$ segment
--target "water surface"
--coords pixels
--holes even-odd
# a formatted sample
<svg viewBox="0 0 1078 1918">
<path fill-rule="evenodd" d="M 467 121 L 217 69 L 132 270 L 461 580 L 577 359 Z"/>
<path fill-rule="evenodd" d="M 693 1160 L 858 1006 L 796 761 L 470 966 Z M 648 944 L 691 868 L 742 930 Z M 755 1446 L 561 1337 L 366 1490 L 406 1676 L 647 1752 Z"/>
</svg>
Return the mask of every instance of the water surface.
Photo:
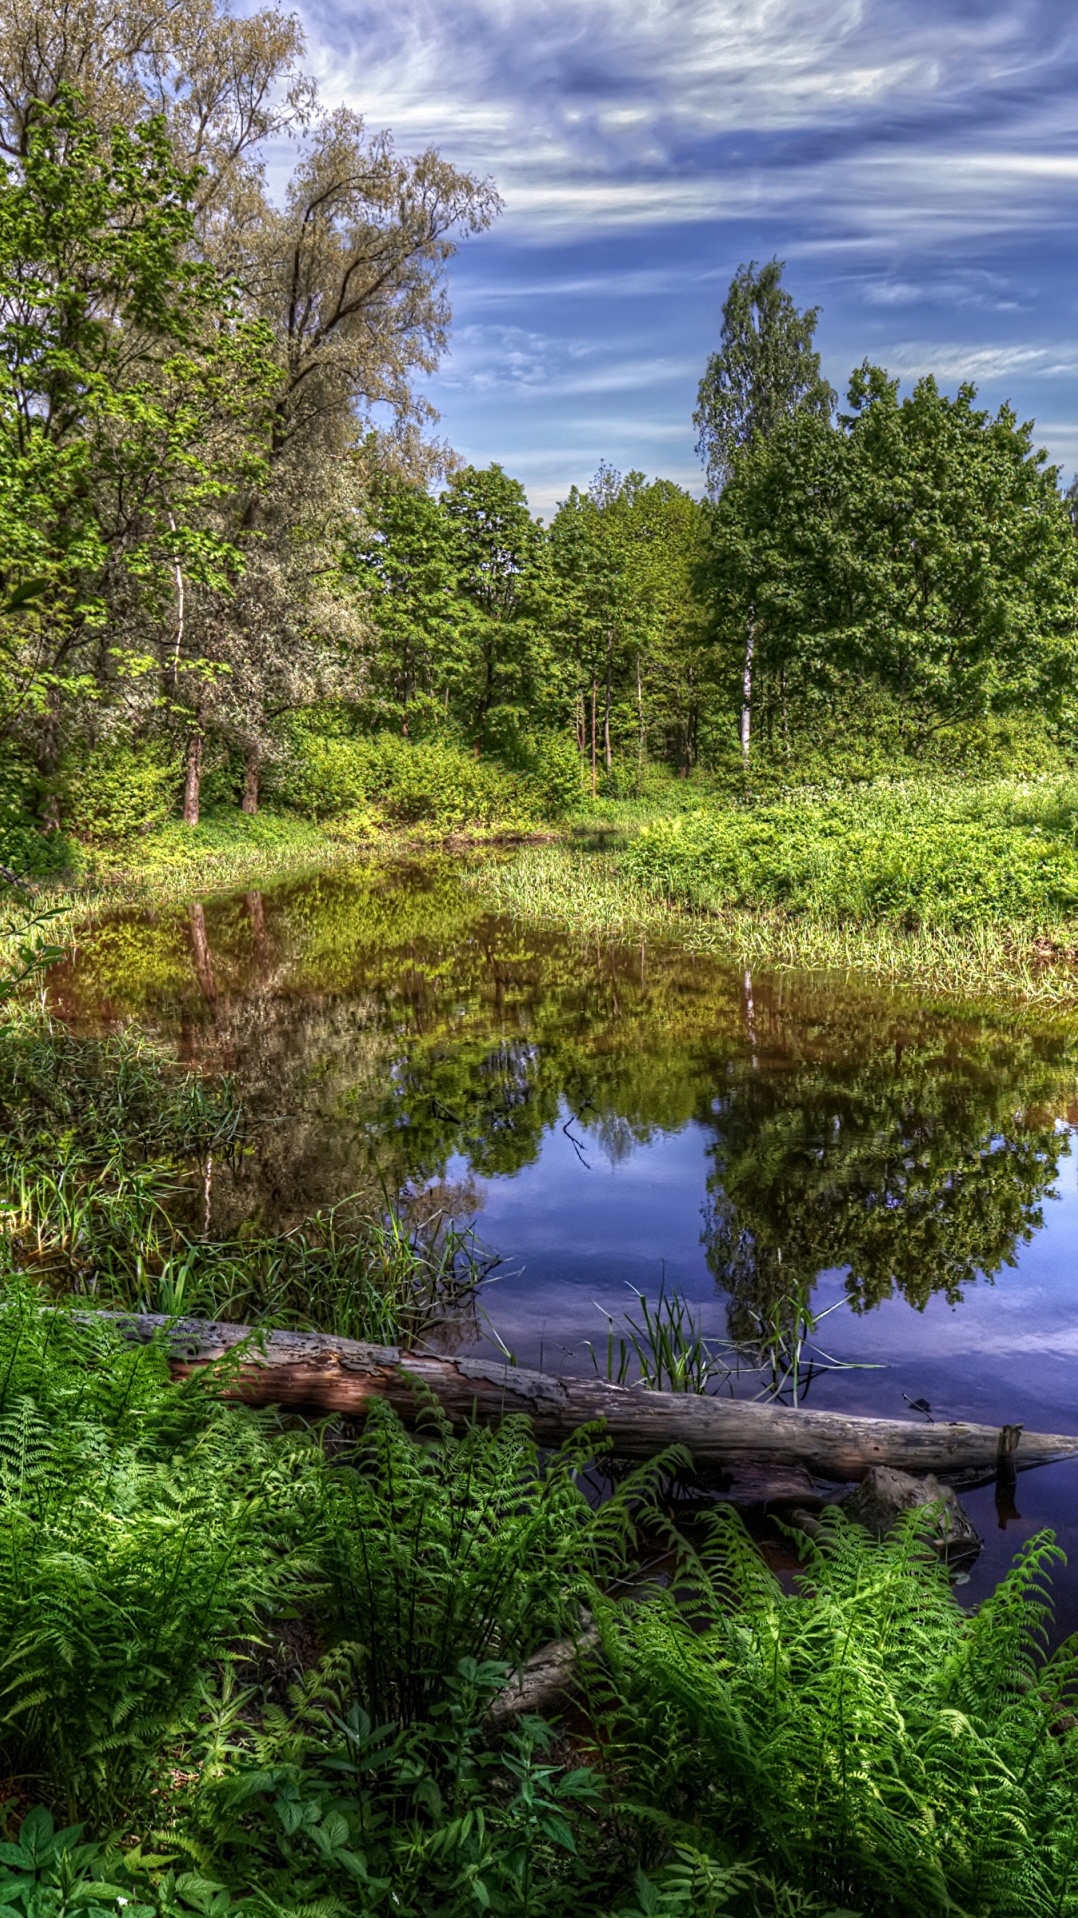
<svg viewBox="0 0 1078 1918">
<path fill-rule="evenodd" d="M 233 1072 L 259 1124 L 241 1173 L 214 1186 L 212 1229 L 289 1225 L 350 1193 L 421 1192 L 476 1227 L 504 1261 L 474 1336 L 559 1371 L 590 1370 L 592 1344 L 604 1355 L 606 1320 L 663 1285 L 688 1297 L 705 1333 L 749 1347 L 786 1297 L 804 1288 L 817 1311 L 837 1303 L 820 1340 L 851 1368 L 817 1375 L 808 1402 L 901 1417 L 921 1398 L 940 1416 L 1078 1432 L 1078 1184 L 1071 1140 L 1078 1117 L 1078 1025 L 1002 1005 L 972 1011 L 832 979 L 746 974 L 664 944 L 606 945 L 492 915 L 448 861 L 366 866 L 164 911 L 121 914 L 94 927 L 52 986 L 56 1010 L 86 1025 L 137 1023 L 175 1044 L 185 1060 Z M 1078 1462 L 1019 1478 L 1020 1519 L 999 1532 L 990 1491 L 968 1501 L 988 1542 L 976 1583 L 995 1575 L 1030 1531 L 1052 1523 L 1078 1565 Z M 1078 1625 L 1078 1582 L 1067 1572 L 1057 1586 L 1065 1621 Z"/>
</svg>

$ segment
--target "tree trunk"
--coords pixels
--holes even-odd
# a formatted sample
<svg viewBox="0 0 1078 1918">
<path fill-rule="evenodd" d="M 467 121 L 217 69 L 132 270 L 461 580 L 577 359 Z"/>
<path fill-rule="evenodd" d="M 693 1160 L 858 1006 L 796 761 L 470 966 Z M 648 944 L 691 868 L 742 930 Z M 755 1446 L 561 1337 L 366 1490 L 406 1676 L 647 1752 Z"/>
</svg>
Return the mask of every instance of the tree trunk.
<svg viewBox="0 0 1078 1918">
<path fill-rule="evenodd" d="M 591 699 L 591 796 L 594 801 L 597 792 L 597 680 L 593 675 Z"/>
<path fill-rule="evenodd" d="M 746 1463 L 807 1467 L 816 1476 L 842 1483 L 861 1478 L 875 1465 L 886 1464 L 967 1485 L 995 1481 L 1000 1463 L 1018 1470 L 1078 1455 L 1078 1436 L 1017 1433 L 1021 1428 L 867 1418 L 686 1393 L 655 1392 L 596 1380 L 558 1377 L 488 1360 L 426 1356 L 322 1334 L 258 1329 L 160 1315 L 86 1314 L 111 1319 L 134 1341 L 167 1335 L 173 1372 L 182 1377 L 250 1342 L 224 1387 L 226 1395 L 254 1405 L 276 1404 L 314 1415 L 362 1416 L 373 1399 L 385 1399 L 409 1422 L 421 1413 L 427 1395 L 434 1395 L 456 1428 L 478 1420 L 495 1424 L 510 1413 L 526 1413 L 541 1445 L 557 1445 L 586 1422 L 602 1421 L 618 1455 L 648 1459 L 672 1444 L 686 1447 L 697 1467 L 737 1467 Z"/>
<path fill-rule="evenodd" d="M 61 821 L 59 797 L 54 787 L 60 764 L 60 728 L 59 695 L 54 685 L 49 691 L 39 736 L 37 759 L 38 770 L 45 788 L 39 823 L 43 833 L 49 835 L 59 830 Z"/>
<path fill-rule="evenodd" d="M 188 737 L 183 813 L 183 820 L 186 825 L 197 826 L 200 818 L 200 800 L 203 754 L 203 737 L 201 729 L 196 718 L 196 725 Z"/>
<path fill-rule="evenodd" d="M 612 659 L 613 638 L 611 634 L 608 638 L 604 708 L 604 756 L 606 771 L 610 772 L 612 768 L 612 755 L 610 726 Z"/>
<path fill-rule="evenodd" d="M 750 607 L 749 611 L 742 681 L 742 701 L 740 725 L 740 737 L 743 762 L 746 769 L 749 763 L 752 711 L 753 667 L 755 643 L 755 607 Z"/>
<path fill-rule="evenodd" d="M 638 718 L 638 747 L 637 754 L 638 760 L 637 787 L 638 795 L 643 792 L 643 775 L 646 752 L 646 738 L 644 720 L 642 689 L 642 675 L 640 654 L 638 649 L 636 657 L 636 683 Z"/>
<path fill-rule="evenodd" d="M 245 761 L 245 780 L 241 808 L 245 814 L 253 815 L 257 814 L 259 803 L 260 771 L 260 749 L 257 743 L 252 743 L 248 748 Z"/>
</svg>

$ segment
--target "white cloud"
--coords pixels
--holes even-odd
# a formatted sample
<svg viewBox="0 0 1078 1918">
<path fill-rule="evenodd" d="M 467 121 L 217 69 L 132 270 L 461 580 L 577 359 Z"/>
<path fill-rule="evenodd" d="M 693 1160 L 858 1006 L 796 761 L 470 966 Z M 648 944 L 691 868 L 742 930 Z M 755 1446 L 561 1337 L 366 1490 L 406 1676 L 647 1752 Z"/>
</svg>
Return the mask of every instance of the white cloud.
<svg viewBox="0 0 1078 1918">
<path fill-rule="evenodd" d="M 970 380 L 977 384 L 1006 379 L 1015 375 L 1037 379 L 1074 378 L 1078 373 L 1078 357 L 1073 346 L 1013 343 L 980 346 L 957 342 L 921 341 L 898 343 L 887 348 L 886 357 L 887 370 L 904 378 L 915 378 L 931 373 L 943 382 Z"/>
</svg>

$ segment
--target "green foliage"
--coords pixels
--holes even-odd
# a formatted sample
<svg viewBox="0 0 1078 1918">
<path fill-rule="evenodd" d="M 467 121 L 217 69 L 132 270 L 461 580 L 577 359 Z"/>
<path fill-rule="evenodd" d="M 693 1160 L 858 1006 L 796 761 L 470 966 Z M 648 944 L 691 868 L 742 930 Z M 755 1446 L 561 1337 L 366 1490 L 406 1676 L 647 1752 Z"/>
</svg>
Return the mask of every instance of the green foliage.
<svg viewBox="0 0 1078 1918">
<path fill-rule="evenodd" d="M 622 475 L 602 465 L 586 494 L 573 487 L 552 521 L 548 542 L 554 589 L 550 616 L 556 636 L 563 684 L 575 708 L 579 743 L 596 774 L 602 765 L 602 790 L 640 792 L 647 778 L 649 751 L 684 768 L 693 763 L 701 745 L 698 686 L 706 667 L 707 614 L 698 579 L 706 553 L 707 517 L 699 502 L 667 480 L 647 481 L 641 471 Z"/>
<path fill-rule="evenodd" d="M 24 755 L 9 747 L 0 753 L 0 862 L 22 878 L 36 880 L 51 878 L 64 872 L 70 860 L 71 846 L 66 834 L 43 835 L 38 828 L 37 814 L 41 782 Z"/>
<path fill-rule="evenodd" d="M 215 1750 L 227 1763 L 203 1788 L 190 1808 L 192 1836 L 212 1859 L 204 1880 L 209 1891 L 227 1902 L 227 1882 L 256 1886 L 256 1911 L 317 1899 L 319 1908 L 420 1918 L 433 1911 L 455 1918 L 478 1911 L 527 1918 L 597 1912 L 602 1879 L 587 1856 L 601 1784 L 594 1772 L 551 1761 L 552 1731 L 538 1719 L 525 1719 L 494 1749 L 484 1732 L 483 1714 L 506 1676 L 505 1665 L 463 1657 L 426 1722 L 407 1727 L 373 1724 L 364 1709 L 349 1701 L 348 1659 L 337 1657 L 292 1690 L 290 1712 L 271 1708 L 259 1733 Z"/>
<path fill-rule="evenodd" d="M 906 398 L 881 370 L 867 365 L 852 377 L 848 413 L 836 425 L 802 408 L 768 439 L 754 442 L 740 454 L 714 513 L 710 584 L 719 648 L 716 661 L 733 701 L 741 678 L 750 627 L 754 653 L 753 712 L 779 735 L 790 765 L 806 733 L 845 724 L 854 762 L 864 721 L 858 703 L 867 691 L 870 713 L 883 702 L 901 751 L 929 754 L 940 731 L 1009 712 L 1048 714 L 1070 740 L 1078 584 L 1078 549 L 1054 471 L 1009 407 L 993 415 L 977 407 L 975 389 L 965 385 L 952 400 L 926 378 Z"/>
<path fill-rule="evenodd" d="M 129 1345 L 105 1322 L 79 1323 L 61 1313 L 43 1312 L 30 1292 L 9 1282 L 0 1321 L 0 1480 L 3 1486 L 3 1523 L 0 1527 L 0 1625 L 4 1642 L 0 1700 L 0 1759 L 5 1773 L 40 1778 L 61 1804 L 107 1816 L 142 1793 L 159 1750 L 191 1716 L 200 1676 L 299 1586 L 299 1561 L 284 1555 L 300 1521 L 306 1441 L 270 1443 L 260 1422 L 209 1397 L 201 1385 L 172 1389 L 162 1349 Z"/>
<path fill-rule="evenodd" d="M 40 1804 L 32 1806 L 21 1821 L 16 1842 L 0 1841 L 0 1905 L 27 1918 L 66 1918 L 77 1913 L 82 1918 L 116 1918 L 119 1910 L 126 1918 L 155 1918 L 156 1905 L 141 1904 L 131 1896 L 131 1880 L 114 1852 L 99 1841 L 84 1841 L 82 1824 L 58 1829 L 48 1808 Z"/>
<path fill-rule="evenodd" d="M 435 827 L 442 831 L 525 823 L 539 816 L 539 796 L 549 789 L 557 799 L 567 785 L 563 760 L 556 753 L 539 754 L 534 783 L 446 739 L 433 739 L 414 743 L 389 733 L 356 737 L 340 731 L 324 733 L 307 720 L 291 727 L 286 760 L 272 775 L 271 790 L 286 803 L 316 819 L 353 821 L 364 816 L 368 827 L 380 820 L 394 827 Z"/>
<path fill-rule="evenodd" d="M 59 698 L 77 699 L 90 691 L 88 645 L 97 645 L 106 617 L 106 576 L 111 570 L 152 608 L 177 566 L 205 586 L 224 589 L 242 557 L 206 511 L 230 486 L 258 475 L 265 409 L 276 380 L 268 333 L 243 312 L 235 290 L 209 265 L 191 258 L 197 173 L 176 163 L 162 117 L 101 133 L 77 93 L 67 86 L 32 115 L 18 169 L 6 164 L 0 182 L 0 487 L 6 534 L 0 638 L 0 707 L 8 723 L 22 713 L 55 712 Z M 145 671 L 144 647 L 112 648 L 111 670 Z M 242 451 L 221 455 L 222 438 L 240 419 L 250 435 Z"/>
<path fill-rule="evenodd" d="M 410 1724 L 430 1713 L 462 1656 L 492 1655 L 518 1664 L 543 1641 L 576 1633 L 582 1604 L 590 1604 L 598 1581 L 614 1574 L 636 1535 L 632 1510 L 661 1470 L 663 1461 L 623 1483 L 614 1497 L 595 1511 L 577 1481 L 603 1440 L 597 1429 L 584 1428 L 541 1466 L 527 1420 L 509 1417 L 494 1431 L 477 1428 L 455 1441 L 439 1408 L 430 1405 L 421 1445 L 407 1435 L 389 1407 L 373 1406 L 350 1471 L 338 1478 L 325 1547 L 333 1610 L 339 1629 L 358 1638 L 365 1704 L 375 1717 Z"/>
<path fill-rule="evenodd" d="M 711 355 L 699 389 L 694 421 L 699 437 L 697 451 L 703 462 L 712 494 L 720 495 L 741 449 L 769 438 L 796 412 L 829 421 L 836 396 L 821 374 L 819 355 L 813 344 L 820 308 L 800 312 L 781 283 L 784 263 L 775 258 L 758 270 L 755 260 L 737 269 L 722 309 L 722 337 L 719 351 Z"/>
<path fill-rule="evenodd" d="M 122 842 L 161 827 L 172 813 L 182 778 L 177 755 L 148 739 L 135 744 L 116 736 L 99 746 L 71 754 L 63 767 L 64 816 L 71 832 L 90 841 Z"/>
<path fill-rule="evenodd" d="M 903 1918 L 911 1911 L 999 1918 L 1078 1913 L 1077 1668 L 1072 1646 L 1044 1655 L 1051 1540 L 1033 1540 L 997 1592 L 972 1613 L 960 1609 L 912 1514 L 882 1546 L 829 1513 L 792 1592 L 771 1576 L 735 1513 L 714 1512 L 696 1549 L 678 1540 L 674 1580 L 615 1603 L 601 1591 L 632 1562 L 638 1516 L 654 1531 L 653 1488 L 673 1461 L 659 1460 L 597 1508 L 580 1481 L 597 1436 L 588 1432 L 545 1459 L 520 1419 L 453 1438 L 432 1406 L 414 1436 L 378 1406 L 358 1442 L 287 1430 L 217 1397 L 218 1379 L 171 1383 L 163 1345 L 130 1345 L 108 1323 L 49 1310 L 9 1280 L 0 1319 L 0 1762 L 46 1799 L 0 1848 L 0 1901 L 31 1918 L 135 1908 L 138 1916 L 306 1909 L 585 1918 L 711 1913 L 746 1918 Z M 583 1605 L 600 1620 L 603 1660 L 582 1672 L 588 1764 L 535 1718 L 497 1727 L 488 1712 L 508 1673 L 543 1640 L 578 1630 Z"/>
<path fill-rule="evenodd" d="M 1058 1554 L 1047 1536 L 1031 1541 L 997 1592 L 972 1615 L 961 1612 L 911 1517 L 878 1549 L 832 1512 L 818 1541 L 801 1546 L 808 1564 L 797 1590 L 788 1595 L 764 1566 L 736 1514 L 725 1510 L 709 1520 L 706 1543 L 671 1591 L 605 1616 L 604 1630 L 621 1703 L 623 1751 L 641 1789 L 653 1778 L 657 1750 L 664 1753 L 664 1809 L 655 1824 L 703 1850 L 750 1847 L 761 1864 L 792 1884 L 882 1917 L 960 1911 L 986 1918 L 1078 1910 L 1078 1818 L 1073 1785 L 1077 1735 L 1072 1714 L 1076 1672 L 1072 1648 L 1044 1659 L 1045 1573 Z"/>
<path fill-rule="evenodd" d="M 646 826 L 625 852 L 625 871 L 662 893 L 712 910 L 749 905 L 842 922 L 889 921 L 907 928 L 966 928 L 987 922 L 1045 932 L 1078 913 L 1078 801 L 1069 785 L 977 787 L 911 782 L 871 786 L 850 793 L 800 797 L 769 805 L 718 807 Z"/>
</svg>

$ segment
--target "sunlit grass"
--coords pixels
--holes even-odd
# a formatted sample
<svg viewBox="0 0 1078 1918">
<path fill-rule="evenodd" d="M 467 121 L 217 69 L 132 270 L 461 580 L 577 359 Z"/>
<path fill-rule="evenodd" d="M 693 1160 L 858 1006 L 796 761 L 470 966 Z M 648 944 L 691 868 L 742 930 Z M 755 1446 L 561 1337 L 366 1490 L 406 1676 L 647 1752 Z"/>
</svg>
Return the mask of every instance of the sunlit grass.
<svg viewBox="0 0 1078 1918">
<path fill-rule="evenodd" d="M 986 922 L 957 929 L 936 926 L 909 929 L 891 922 L 861 923 L 788 912 L 775 907 L 722 907 L 711 910 L 672 899 L 626 870 L 620 856 L 555 846 L 526 849 L 512 859 L 469 872 L 464 879 L 496 910 L 608 940 L 669 939 L 689 951 L 748 967 L 817 970 L 869 975 L 889 983 L 979 998 L 999 991 L 1044 1005 L 1068 1005 L 1078 1000 L 1078 967 L 1051 955 L 1053 946 L 1066 955 L 1078 942 L 1078 925 Z"/>
</svg>

